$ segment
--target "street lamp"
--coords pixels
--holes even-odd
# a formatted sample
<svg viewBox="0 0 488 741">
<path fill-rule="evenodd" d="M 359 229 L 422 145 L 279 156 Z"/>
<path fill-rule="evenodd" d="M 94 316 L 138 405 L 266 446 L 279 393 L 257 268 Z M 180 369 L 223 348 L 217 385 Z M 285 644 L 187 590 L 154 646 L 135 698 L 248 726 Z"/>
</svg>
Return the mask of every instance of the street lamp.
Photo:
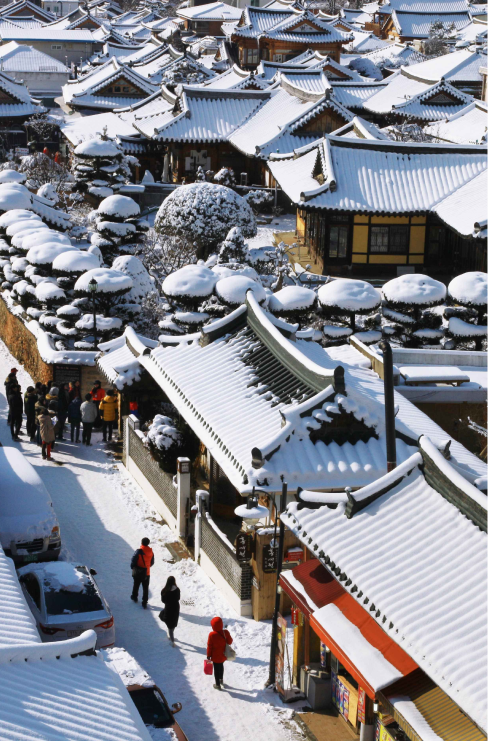
<svg viewBox="0 0 488 741">
<path fill-rule="evenodd" d="M 286 509 L 287 503 L 287 483 L 283 481 L 280 505 L 280 527 L 278 547 L 278 554 L 276 574 L 275 606 L 273 615 L 270 654 L 269 671 L 268 681 L 266 686 L 274 686 L 276 681 L 276 646 L 278 617 L 280 606 L 281 589 L 279 583 L 283 559 L 285 532 L 285 525 L 282 516 Z M 276 532 L 276 523 L 277 513 L 275 507 L 275 534 Z"/>
<path fill-rule="evenodd" d="M 94 277 L 88 282 L 88 289 L 91 294 L 92 298 L 93 312 L 93 329 L 94 345 L 96 350 L 97 342 L 97 336 L 96 313 L 96 295 L 98 288 L 98 283 Z"/>
<path fill-rule="evenodd" d="M 244 522 L 248 529 L 262 518 L 268 517 L 269 513 L 268 508 L 258 503 L 258 497 L 255 495 L 253 487 L 253 493 L 248 496 L 246 504 L 239 505 L 234 511 L 235 515 L 243 518 Z"/>
</svg>

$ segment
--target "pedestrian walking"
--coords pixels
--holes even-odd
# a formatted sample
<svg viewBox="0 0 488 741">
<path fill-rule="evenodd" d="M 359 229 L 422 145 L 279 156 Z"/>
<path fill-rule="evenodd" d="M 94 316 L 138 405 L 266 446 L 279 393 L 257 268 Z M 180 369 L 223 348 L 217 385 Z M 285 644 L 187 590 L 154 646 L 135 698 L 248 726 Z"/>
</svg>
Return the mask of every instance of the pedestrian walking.
<svg viewBox="0 0 488 741">
<path fill-rule="evenodd" d="M 4 380 L 5 394 L 7 401 L 10 394 L 12 386 L 17 385 L 17 372 L 18 372 L 16 368 L 12 368 L 5 381 Z M 10 413 L 9 409 L 7 420 L 7 424 L 9 425 L 11 424 Z"/>
<path fill-rule="evenodd" d="M 219 617 L 214 617 L 211 621 L 212 631 L 209 633 L 207 645 L 207 659 L 213 661 L 215 682 L 213 686 L 215 689 L 220 690 L 224 687 L 223 681 L 224 671 L 224 664 L 227 659 L 225 652 L 227 645 L 231 645 L 233 640 L 228 630 L 224 630 L 222 619 Z"/>
<path fill-rule="evenodd" d="M 71 431 L 71 442 L 79 443 L 80 427 L 82 418 L 81 411 L 81 407 L 82 403 L 80 397 L 74 397 L 70 403 L 68 409 L 68 422 L 70 423 Z"/>
<path fill-rule="evenodd" d="M 174 576 L 169 576 L 165 586 L 161 591 L 161 600 L 164 606 L 163 610 L 159 614 L 160 619 L 165 623 L 168 629 L 168 637 L 173 647 L 175 646 L 174 635 L 174 631 L 178 625 L 180 609 L 180 590 L 178 587 Z"/>
<path fill-rule="evenodd" d="M 138 596 L 139 588 L 142 584 L 142 607 L 146 609 L 148 600 L 150 576 L 150 571 L 151 567 L 154 563 L 154 555 L 150 545 L 150 541 L 147 537 L 142 539 L 140 548 L 135 551 L 131 560 L 131 565 L 133 581 L 133 588 L 131 598 L 134 602 L 138 602 Z"/>
<path fill-rule="evenodd" d="M 96 380 L 93 387 L 91 391 L 92 398 L 97 408 L 97 417 L 93 426 L 97 429 L 101 427 L 101 420 L 99 412 L 99 405 L 105 396 L 105 390 L 103 389 L 99 380 Z"/>
<path fill-rule="evenodd" d="M 69 401 L 68 393 L 65 383 L 60 383 L 58 390 L 58 404 L 57 413 L 56 436 L 58 440 L 63 440 L 64 427 L 68 411 Z"/>
<path fill-rule="evenodd" d="M 37 382 L 35 385 L 35 391 L 38 398 L 38 399 L 43 398 L 44 398 L 47 392 L 47 387 L 41 382 Z"/>
<path fill-rule="evenodd" d="M 55 439 L 55 432 L 51 417 L 45 408 L 40 408 L 38 417 L 40 426 L 40 431 L 42 443 L 42 458 L 52 461 L 51 455 L 52 445 Z"/>
<path fill-rule="evenodd" d="M 36 433 L 36 413 L 35 406 L 38 399 L 33 386 L 28 386 L 24 398 L 24 411 L 26 415 L 26 430 L 31 442 L 34 442 Z"/>
<path fill-rule="evenodd" d="M 18 442 L 20 441 L 19 435 L 22 424 L 23 414 L 23 400 L 20 386 L 16 385 L 11 385 L 8 400 L 11 435 L 13 441 Z"/>
<path fill-rule="evenodd" d="M 82 403 L 80 408 L 81 412 L 81 418 L 83 425 L 83 429 L 82 442 L 88 446 L 91 446 L 91 436 L 94 423 L 97 417 L 98 410 L 95 404 L 92 400 L 91 394 L 89 393 L 85 395 L 85 401 Z"/>
<path fill-rule="evenodd" d="M 38 400 L 35 405 L 35 411 L 36 433 L 36 444 L 41 447 L 42 442 L 41 438 L 40 429 L 39 415 L 43 409 L 47 409 L 47 403 L 45 397 L 46 396 L 38 395 Z"/>
<path fill-rule="evenodd" d="M 102 421 L 103 441 L 107 443 L 107 433 L 108 435 L 108 441 L 112 440 L 113 427 L 117 416 L 117 412 L 118 400 L 112 389 L 108 389 L 99 406 L 99 411 Z"/>
</svg>

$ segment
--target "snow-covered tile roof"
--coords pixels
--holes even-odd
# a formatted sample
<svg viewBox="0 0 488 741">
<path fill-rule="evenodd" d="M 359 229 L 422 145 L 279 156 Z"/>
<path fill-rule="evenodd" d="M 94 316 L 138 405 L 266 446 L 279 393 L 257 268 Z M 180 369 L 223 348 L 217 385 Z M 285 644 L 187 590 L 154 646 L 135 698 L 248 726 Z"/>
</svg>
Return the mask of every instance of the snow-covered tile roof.
<svg viewBox="0 0 488 741">
<path fill-rule="evenodd" d="M 380 7 L 382 13 L 388 6 L 391 10 L 404 11 L 408 11 L 416 13 L 422 13 L 426 12 L 442 14 L 447 13 L 466 12 L 471 8 L 467 0 L 389 0 L 388 4 Z"/>
<path fill-rule="evenodd" d="M 64 136 L 75 146 L 82 142 L 95 137 L 106 128 L 108 138 L 113 138 L 118 135 L 123 136 L 135 136 L 137 133 L 130 122 L 126 122 L 122 116 L 117 115 L 112 112 L 108 112 L 89 116 L 85 116 L 68 120 L 64 123 L 60 127 Z"/>
<path fill-rule="evenodd" d="M 218 75 L 201 85 L 208 89 L 219 89 L 223 90 L 234 89 L 245 89 L 246 85 L 251 82 L 261 89 L 266 89 L 268 83 L 259 77 L 239 68 L 235 63 L 233 66 L 219 75 Z"/>
<path fill-rule="evenodd" d="M 7 74 L 0 72 L 0 90 L 2 90 L 9 96 L 13 98 L 14 103 L 4 103 L 0 104 L 0 118 L 5 117 L 15 117 L 28 116 L 40 112 L 44 110 L 30 94 L 24 83 L 15 81 Z"/>
<path fill-rule="evenodd" d="M 91 31 L 82 29 L 78 30 L 60 30 L 52 29 L 49 25 L 44 27 L 31 29 L 18 29 L 4 30 L 0 33 L 3 42 L 14 41 L 21 43 L 32 41 L 63 41 L 68 43 L 79 42 L 84 42 L 93 43 L 95 39 Z"/>
<path fill-rule="evenodd" d="M 312 179 L 311 160 L 302 156 L 291 165 L 291 160 L 286 159 L 269 162 L 269 168 L 283 189 L 295 200 L 296 192 L 295 181 L 299 176 L 304 182 L 309 175 L 311 188 L 309 192 L 304 191 L 299 203 L 308 207 L 372 213 L 426 213 L 442 199 L 486 169 L 486 148 L 473 146 L 436 145 L 357 139 L 329 135 L 317 145 L 323 164 L 324 185 L 320 186 L 317 180 Z M 299 160 L 304 160 L 301 177 Z"/>
<path fill-rule="evenodd" d="M 9 645 L 21 645 L 29 643 L 41 643 L 34 619 L 25 599 L 19 583 L 13 562 L 6 556 L 0 546 L 0 648 Z M 0 730 L 1 728 L 1 715 L 0 717 Z"/>
<path fill-rule="evenodd" d="M 129 326 L 124 334 L 115 339 L 99 345 L 99 349 L 104 353 L 98 360 L 97 363 L 99 367 L 108 379 L 120 390 L 140 380 L 142 369 L 138 358 L 130 348 L 131 343 L 138 342 L 142 344 L 143 349 L 157 347 L 158 343 L 135 333 L 133 329 Z"/>
<path fill-rule="evenodd" d="M 347 577 L 341 583 L 361 604 L 365 604 L 380 625 L 454 701 L 469 717 L 486 729 L 487 678 L 486 613 L 486 535 L 455 506 L 429 485 L 420 470 L 416 455 L 411 470 L 399 483 L 378 498 L 374 494 L 386 487 L 389 474 L 373 486 L 353 494 L 357 502 L 371 493 L 374 500 L 348 517 L 345 503 L 338 503 L 337 508 L 299 509 L 297 503 L 290 504 L 284 517 L 287 526 L 312 549 L 325 561 Z M 456 471 L 444 460 L 443 469 L 446 476 L 459 486 Z M 462 488 L 473 488 L 466 481 Z"/>
<path fill-rule="evenodd" d="M 186 86 L 182 86 L 181 101 L 181 110 L 175 113 L 172 108 L 159 116 L 137 121 L 136 128 L 147 136 L 166 141 L 187 141 L 210 142 L 226 140 L 232 132 L 269 98 L 269 92 L 213 90 Z"/>
<path fill-rule="evenodd" d="M 119 676 L 115 674 L 99 656 L 70 656 L 93 648 L 96 640 L 95 631 L 87 631 L 78 638 L 66 640 L 60 643 L 30 644 L 17 647 L 0 648 L 0 736 L 11 741 L 24 741 L 29 738 L 44 741 L 61 738 L 65 741 L 149 741 L 150 736 L 137 709 Z"/>
<path fill-rule="evenodd" d="M 440 82 L 435 84 L 426 90 L 401 103 L 397 104 L 392 107 L 392 113 L 407 119 L 413 119 L 423 121 L 430 121 L 443 120 L 451 111 L 454 115 L 462 110 L 474 100 L 472 96 L 459 91 L 443 78 Z"/>
<path fill-rule="evenodd" d="M 54 72 L 68 72 L 64 63 L 38 50 L 31 46 L 21 45 L 14 41 L 10 42 L 0 46 L 0 65 L 3 71 L 8 72 L 43 72 L 47 73 Z"/>
<path fill-rule="evenodd" d="M 308 10 L 300 11 L 292 9 L 287 12 L 270 10 L 262 8 L 247 6 L 244 10 L 240 21 L 236 24 L 224 24 L 223 31 L 229 35 L 248 38 L 255 38 L 265 36 L 276 40 L 291 41 L 311 45 L 329 43 L 346 43 L 352 40 L 352 34 L 343 32 L 328 23 Z"/>
<path fill-rule="evenodd" d="M 488 104 L 479 100 L 475 100 L 457 113 L 444 120 L 438 121 L 424 128 L 426 133 L 443 141 L 462 144 L 481 144 L 486 142 L 487 128 Z"/>
<path fill-rule="evenodd" d="M 103 108 L 120 108 L 127 107 L 141 100 L 141 95 L 130 95 L 112 94 L 105 92 L 102 96 L 101 91 L 108 86 L 116 84 L 118 80 L 125 80 L 140 90 L 142 95 L 149 96 L 156 92 L 157 88 L 131 66 L 126 65 L 113 58 L 100 67 L 96 67 L 78 80 L 70 81 L 63 87 L 63 95 L 66 103 L 78 106 L 85 106 Z"/>
<path fill-rule="evenodd" d="M 471 23 L 471 17 L 468 11 L 464 11 L 453 13 L 443 13 L 441 14 L 433 12 L 423 13 L 399 11 L 393 10 L 392 17 L 396 29 L 401 36 L 408 38 L 420 39 L 429 37 L 432 23 L 441 21 L 446 29 L 450 28 L 453 24 L 457 30 L 461 29 Z"/>
<path fill-rule="evenodd" d="M 375 63 L 384 62 L 386 67 L 389 67 L 388 62 L 395 62 L 395 64 L 401 63 L 408 66 L 425 61 L 426 57 L 412 47 L 400 42 L 396 42 L 385 47 L 368 52 L 365 57 Z"/>
<path fill-rule="evenodd" d="M 348 44 L 347 49 L 361 54 L 388 47 L 389 46 L 388 42 L 375 36 L 372 32 L 366 32 L 354 31 L 354 40 Z"/>
<path fill-rule="evenodd" d="M 408 69 L 403 70 L 403 75 L 410 78 L 432 84 L 439 81 L 443 78 L 452 83 L 461 82 L 481 82 L 480 67 L 487 65 L 487 55 L 481 51 L 473 52 L 466 50 L 460 50 L 409 66 Z"/>
<path fill-rule="evenodd" d="M 334 96 L 337 101 L 350 110 L 357 111 L 361 110 L 365 107 L 365 103 L 385 87 L 389 83 L 382 81 L 373 83 L 365 82 L 360 83 L 354 82 L 349 83 L 338 82 L 331 80 Z"/>
<path fill-rule="evenodd" d="M 476 229 L 475 225 L 484 225 L 484 234 L 486 238 L 486 229 L 488 194 L 488 174 L 485 170 L 442 200 L 432 209 L 444 222 L 463 237 L 482 236 L 480 228 Z"/>
<path fill-rule="evenodd" d="M 233 7 L 226 3 L 222 2 L 214 2 L 212 3 L 178 9 L 177 14 L 179 17 L 191 20 L 206 21 L 235 21 L 239 20 L 242 14 L 242 9 Z"/>
<path fill-rule="evenodd" d="M 429 89 L 430 84 L 412 78 L 407 76 L 402 69 L 401 71 L 396 72 L 387 79 L 387 84 L 381 88 L 364 103 L 364 109 L 377 114 L 383 114 L 390 113 L 394 106 L 403 103 L 412 97 Z"/>
</svg>

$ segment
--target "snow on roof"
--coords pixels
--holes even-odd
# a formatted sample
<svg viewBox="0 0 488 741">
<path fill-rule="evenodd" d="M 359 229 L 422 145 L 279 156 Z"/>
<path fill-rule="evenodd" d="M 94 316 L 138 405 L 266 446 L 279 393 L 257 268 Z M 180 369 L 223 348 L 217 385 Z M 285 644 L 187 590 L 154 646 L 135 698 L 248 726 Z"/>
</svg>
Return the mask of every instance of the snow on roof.
<svg viewBox="0 0 488 741">
<path fill-rule="evenodd" d="M 376 213 L 423 213 L 428 211 L 442 199 L 486 169 L 486 151 L 483 147 L 389 142 L 378 140 L 355 139 L 329 135 L 314 146 L 320 156 L 324 180 L 323 186 L 313 177 L 317 160 L 309 150 L 294 160 L 284 158 L 269 162 L 269 168 L 283 189 L 295 203 L 307 203 L 308 207 Z M 297 182 L 299 178 L 305 188 L 297 201 Z M 386 173 L 384 178 L 376 178 L 378 172 Z"/>
<path fill-rule="evenodd" d="M 251 81 L 263 90 L 267 87 L 267 83 L 249 72 L 241 69 L 235 64 L 227 70 L 206 82 L 202 85 L 208 89 L 219 89 L 224 90 L 234 88 L 232 89 L 244 88 L 247 82 Z"/>
<path fill-rule="evenodd" d="M 213 2 L 213 3 L 178 9 L 177 14 L 179 17 L 191 20 L 206 21 L 219 21 L 217 20 L 228 21 L 239 20 L 242 14 L 242 9 L 233 7 L 224 2 Z"/>
<path fill-rule="evenodd" d="M 114 384 L 121 391 L 126 385 L 130 386 L 141 379 L 142 368 L 138 358 L 134 354 L 129 345 L 138 347 L 140 353 L 149 348 L 154 349 L 159 343 L 135 333 L 132 327 L 127 327 L 123 335 L 108 342 L 100 343 L 99 347 L 103 354 L 97 361 L 98 366 L 110 382 Z"/>
<path fill-rule="evenodd" d="M 486 66 L 487 62 L 486 54 L 480 51 L 472 52 L 468 50 L 460 50 L 427 60 L 417 64 L 411 65 L 406 69 L 402 69 L 402 74 L 409 78 L 432 84 L 439 81 L 443 78 L 451 82 L 481 82 L 481 78 L 480 67 Z"/>
<path fill-rule="evenodd" d="M 337 101 L 348 109 L 355 111 L 359 111 L 365 108 L 365 103 L 372 97 L 385 88 L 387 81 L 369 82 L 337 82 L 331 79 L 331 84 L 334 92 L 334 96 Z"/>
<path fill-rule="evenodd" d="M 40 101 L 33 99 L 23 81 L 19 82 L 14 80 L 8 75 L 0 71 L 0 90 L 4 91 L 7 95 L 13 98 L 15 102 L 2 102 L 0 105 L 0 117 L 15 117 L 26 116 L 41 112 L 45 109 L 36 104 Z"/>
<path fill-rule="evenodd" d="M 425 13 L 425 12 L 442 14 L 447 13 L 466 12 L 471 8 L 466 0 L 388 0 L 390 1 L 379 9 L 381 13 L 391 7 L 391 10 L 408 11 L 416 13 Z"/>
<path fill-rule="evenodd" d="M 348 518 L 345 504 L 340 502 L 334 510 L 324 506 L 319 509 L 298 509 L 298 503 L 290 504 L 284 517 L 287 526 L 300 538 L 305 530 L 307 547 L 318 544 L 317 551 L 347 577 L 341 584 L 362 604 L 366 604 L 379 624 L 460 707 L 479 725 L 486 727 L 486 533 L 480 530 L 453 505 L 427 483 L 415 457 L 411 473 L 383 495 L 375 498 Z M 443 470 L 454 481 L 456 473 L 445 460 Z M 381 478 L 374 485 L 373 491 L 379 492 L 383 486 Z M 353 494 L 354 500 L 361 501 L 361 490 Z"/>
<path fill-rule="evenodd" d="M 75 43 L 79 42 L 90 43 L 94 43 L 95 40 L 91 31 L 82 29 L 78 30 L 54 30 L 48 25 L 40 28 L 28 29 L 3 29 L 0 34 L 3 42 L 14 41 L 21 43 L 28 41 L 63 41 L 69 43 Z"/>
<path fill-rule="evenodd" d="M 12 41 L 0 47 L 0 62 L 2 70 L 8 72 L 43 72 L 47 73 L 56 72 L 67 72 L 66 66 L 60 61 L 38 50 L 31 46 L 19 45 L 16 41 Z"/>
<path fill-rule="evenodd" d="M 222 28 L 224 32 L 231 36 L 254 38 L 265 36 L 276 40 L 289 41 L 310 45 L 332 43 L 346 43 L 353 40 L 353 35 L 339 30 L 308 10 L 301 11 L 293 9 L 286 11 L 275 11 L 257 7 L 247 6 L 243 11 L 241 21 L 236 24 L 224 24 Z"/>
<path fill-rule="evenodd" d="M 473 97 L 458 90 L 445 80 L 441 79 L 442 80 L 426 90 L 411 97 L 407 100 L 392 106 L 392 114 L 408 119 L 412 119 L 424 121 L 444 120 L 447 110 L 457 114 L 473 101 Z"/>
<path fill-rule="evenodd" d="M 0 698 L 0 728 L 4 728 L 10 741 L 23 741 L 27 739 L 53 739 L 61 736 L 67 741 L 150 741 L 150 735 L 143 722 L 121 679 L 96 655 L 70 657 L 94 648 L 96 640 L 95 631 L 87 631 L 79 637 L 56 643 L 40 644 L 31 644 L 10 648 L 0 648 L 0 683 L 2 687 Z M 17 691 L 19 687 L 29 689 L 22 692 Z"/>
<path fill-rule="evenodd" d="M 487 125 L 488 104 L 478 100 L 474 100 L 473 102 L 448 118 L 434 122 L 424 129 L 426 133 L 440 140 L 453 143 L 466 144 L 481 144 L 486 142 L 488 123 Z"/>
<path fill-rule="evenodd" d="M 20 587 L 13 562 L 6 556 L 0 547 L 0 649 L 9 645 L 21 645 L 29 643 L 41 643 L 34 619 Z M 1 713 L 0 715 L 0 727 L 1 725 Z"/>
<path fill-rule="evenodd" d="M 357 53 L 366 53 L 389 46 L 388 42 L 375 36 L 372 32 L 366 32 L 354 31 L 354 40 L 350 42 L 347 48 Z"/>
<path fill-rule="evenodd" d="M 141 96 L 150 95 L 156 92 L 156 87 L 132 67 L 121 63 L 115 57 L 103 65 L 96 68 L 79 80 L 69 81 L 63 88 L 64 101 L 68 104 L 79 105 L 87 105 L 91 107 L 125 107 L 140 100 Z M 116 84 L 118 80 L 122 80 L 122 84 L 126 81 L 139 89 L 141 93 L 122 95 L 118 93 L 102 92 L 110 85 Z"/>
<path fill-rule="evenodd" d="M 429 37 L 432 23 L 440 21 L 446 30 L 453 25 L 457 30 L 461 29 L 471 23 L 471 17 L 468 11 L 443 13 L 431 12 L 425 13 L 398 11 L 393 10 L 391 16 L 397 31 L 403 38 L 424 39 Z"/>
<path fill-rule="evenodd" d="M 424 92 L 430 88 L 430 84 L 408 77 L 402 70 L 395 73 L 387 79 L 387 84 L 379 88 L 364 104 L 364 110 L 378 114 L 383 114 L 390 113 L 395 105 L 404 103 L 414 96 Z"/>
<path fill-rule="evenodd" d="M 384 63 L 385 67 L 389 67 L 388 62 L 394 61 L 396 63 L 401 60 L 402 63 L 409 66 L 418 63 L 423 62 L 426 58 L 425 56 L 412 47 L 398 41 L 385 47 L 368 52 L 365 57 L 376 64 L 380 63 Z"/>
<path fill-rule="evenodd" d="M 212 142 L 224 140 L 269 98 L 270 92 L 238 91 L 218 91 L 186 86 L 182 86 L 179 111 L 173 111 L 174 106 L 169 107 L 166 113 L 136 121 L 134 125 L 141 133 L 155 139 L 167 141 Z"/>
<path fill-rule="evenodd" d="M 112 138 L 118 136 L 133 136 L 138 134 L 133 127 L 131 122 L 125 121 L 123 116 L 110 112 L 106 112 L 89 116 L 85 116 L 68 120 L 60 126 L 63 135 L 75 146 L 86 140 L 93 139 L 106 129 L 107 137 Z"/>
<path fill-rule="evenodd" d="M 446 224 L 463 237 L 486 238 L 487 209 L 486 205 L 488 201 L 488 174 L 485 170 L 474 177 L 438 203 L 432 210 Z"/>
</svg>

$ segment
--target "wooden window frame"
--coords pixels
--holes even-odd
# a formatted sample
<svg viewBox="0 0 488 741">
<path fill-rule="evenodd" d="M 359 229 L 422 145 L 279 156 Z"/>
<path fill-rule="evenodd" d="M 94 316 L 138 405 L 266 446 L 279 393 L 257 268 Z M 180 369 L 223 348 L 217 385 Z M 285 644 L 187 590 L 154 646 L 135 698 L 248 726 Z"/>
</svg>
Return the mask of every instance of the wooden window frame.
<svg viewBox="0 0 488 741">
<path fill-rule="evenodd" d="M 410 223 L 406 224 L 374 224 L 370 223 L 368 233 L 368 255 L 401 256 L 409 256 L 410 234 Z M 372 237 L 374 229 L 388 229 L 388 240 L 387 249 L 384 251 L 372 249 Z M 405 230 L 406 238 L 405 245 L 402 251 L 391 251 L 391 242 L 390 233 L 392 229 L 399 229 Z"/>
</svg>

